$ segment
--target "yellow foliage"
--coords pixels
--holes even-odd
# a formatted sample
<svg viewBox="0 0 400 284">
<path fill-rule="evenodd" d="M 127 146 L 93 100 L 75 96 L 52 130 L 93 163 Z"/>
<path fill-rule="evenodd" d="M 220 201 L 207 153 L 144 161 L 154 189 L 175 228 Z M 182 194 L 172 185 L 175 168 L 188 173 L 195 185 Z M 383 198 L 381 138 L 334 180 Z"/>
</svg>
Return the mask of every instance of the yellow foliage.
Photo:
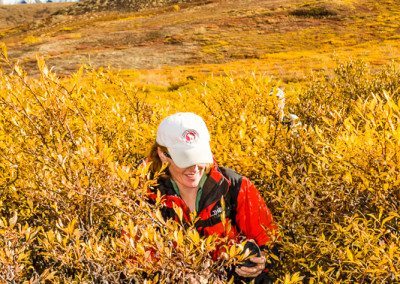
<svg viewBox="0 0 400 284">
<path fill-rule="evenodd" d="M 35 44 L 40 42 L 41 40 L 40 38 L 33 36 L 29 35 L 31 36 L 27 36 L 23 41 L 23 43 L 28 44 Z"/>
<path fill-rule="evenodd" d="M 227 75 L 209 78 L 200 84 L 195 82 L 173 89 L 144 86 L 105 69 L 95 70 L 84 67 L 71 76 L 61 79 L 47 68 L 45 62 L 38 59 L 39 77 L 31 77 L 19 66 L 10 66 L 13 72 L 0 71 L 0 247 L 0 282 L 103 282 L 137 281 L 144 283 L 199 281 L 214 283 L 227 283 L 226 268 L 245 259 L 242 244 L 232 244 L 215 236 L 201 237 L 193 225 L 163 219 L 160 209 L 161 195 L 153 205 L 146 201 L 148 190 L 157 183 L 148 176 L 148 166 L 142 162 L 154 140 L 157 125 L 166 115 L 179 111 L 193 111 L 204 117 L 211 132 L 213 153 L 218 164 L 230 167 L 247 176 L 257 185 L 279 224 L 281 235 L 279 242 L 284 262 L 270 270 L 279 283 L 391 283 L 400 281 L 399 218 L 400 137 L 399 74 L 396 66 L 391 65 L 374 74 L 362 63 L 351 62 L 339 65 L 331 77 L 321 75 L 309 80 L 310 84 L 295 92 L 287 88 L 285 105 L 276 93 L 281 83 L 262 75 L 253 74 L 237 77 Z M 225 248 L 226 258 L 213 262 L 211 255 L 217 247 Z M 301 123 L 283 119 L 294 113 Z M 268 262 L 281 259 L 266 251 Z M 181 221 L 183 215 L 176 209 Z M 4 53 L 3 61 L 9 63 Z"/>
</svg>

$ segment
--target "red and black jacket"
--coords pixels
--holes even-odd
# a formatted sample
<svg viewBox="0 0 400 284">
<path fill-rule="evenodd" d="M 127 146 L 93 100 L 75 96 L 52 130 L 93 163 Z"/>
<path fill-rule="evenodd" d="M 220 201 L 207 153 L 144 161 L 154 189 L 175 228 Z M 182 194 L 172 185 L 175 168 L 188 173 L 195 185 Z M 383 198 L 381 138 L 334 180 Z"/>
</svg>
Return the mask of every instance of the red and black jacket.
<svg viewBox="0 0 400 284">
<path fill-rule="evenodd" d="M 246 178 L 227 168 L 219 167 L 214 164 L 203 186 L 202 193 L 197 210 L 197 215 L 199 219 L 196 223 L 196 227 L 201 234 L 205 236 L 215 234 L 221 237 L 227 237 L 230 239 L 238 241 L 243 237 L 247 239 L 253 239 L 260 247 L 264 246 L 271 240 L 272 234 L 276 233 L 277 227 L 273 220 L 271 213 L 260 194 L 253 184 Z M 177 219 L 176 213 L 173 208 L 174 204 L 182 208 L 184 220 L 189 222 L 190 210 L 181 197 L 176 193 L 170 180 L 165 178 L 160 178 L 154 193 L 158 190 L 163 197 L 164 208 L 162 210 L 163 217 Z M 224 209 L 226 223 L 230 222 L 231 226 L 227 226 L 222 223 L 221 216 Z M 157 194 L 151 194 L 150 199 L 155 198 Z M 222 206 L 221 201 L 222 197 L 226 206 Z"/>
</svg>

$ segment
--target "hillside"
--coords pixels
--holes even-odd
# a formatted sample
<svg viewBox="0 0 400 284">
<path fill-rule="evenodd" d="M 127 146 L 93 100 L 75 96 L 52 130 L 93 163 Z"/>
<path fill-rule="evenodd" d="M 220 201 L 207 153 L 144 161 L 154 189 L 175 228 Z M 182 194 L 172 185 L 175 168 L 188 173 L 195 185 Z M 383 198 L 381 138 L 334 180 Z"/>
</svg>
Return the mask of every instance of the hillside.
<svg viewBox="0 0 400 284">
<path fill-rule="evenodd" d="M 358 58 L 377 65 L 393 60 L 399 61 L 400 31 L 397 23 L 400 22 L 400 7 L 392 1 L 364 1 L 360 0 L 344 1 L 312 1 L 286 0 L 250 1 L 238 0 L 214 1 L 169 5 L 159 8 L 145 9 L 138 12 L 95 12 L 82 15 L 70 15 L 52 10 L 40 19 L 32 20 L 32 13 L 23 13 L 11 28 L 10 23 L 0 26 L 1 41 L 5 42 L 9 50 L 10 58 L 21 61 L 28 70 L 35 70 L 37 54 L 41 55 L 59 73 L 64 74 L 75 71 L 82 63 L 90 64 L 95 67 L 108 66 L 118 69 L 159 69 L 180 66 L 179 71 L 185 73 L 219 72 L 226 69 L 233 70 L 256 70 L 263 71 L 290 81 L 302 78 L 305 72 L 333 67 L 335 60 Z M 32 11 L 41 8 L 36 5 L 29 5 Z M 66 11 L 64 6 L 57 11 Z M 18 7 L 9 6 L 10 10 Z M 78 4 L 66 8 L 71 9 Z M 25 14 L 26 20 L 22 19 Z"/>
</svg>

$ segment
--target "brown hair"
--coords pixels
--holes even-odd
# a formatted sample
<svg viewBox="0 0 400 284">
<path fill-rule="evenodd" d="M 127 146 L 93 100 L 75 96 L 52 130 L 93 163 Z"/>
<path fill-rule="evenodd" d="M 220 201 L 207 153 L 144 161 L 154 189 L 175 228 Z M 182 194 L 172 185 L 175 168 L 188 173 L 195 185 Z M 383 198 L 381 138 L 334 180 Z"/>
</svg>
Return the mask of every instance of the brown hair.
<svg viewBox="0 0 400 284">
<path fill-rule="evenodd" d="M 148 161 L 151 162 L 150 168 L 150 172 L 154 173 L 158 172 L 162 169 L 163 163 L 159 157 L 157 149 L 159 148 L 164 152 L 168 152 L 167 148 L 164 146 L 159 145 L 156 141 L 152 146 L 149 153 L 148 157 Z"/>
</svg>

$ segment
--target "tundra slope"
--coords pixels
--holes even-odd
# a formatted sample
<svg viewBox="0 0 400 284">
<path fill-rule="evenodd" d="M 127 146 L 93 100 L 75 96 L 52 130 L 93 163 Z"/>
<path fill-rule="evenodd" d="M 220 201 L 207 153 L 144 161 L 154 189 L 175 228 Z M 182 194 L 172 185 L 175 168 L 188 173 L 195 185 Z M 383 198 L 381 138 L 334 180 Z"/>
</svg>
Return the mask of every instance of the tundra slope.
<svg viewBox="0 0 400 284">
<path fill-rule="evenodd" d="M 222 1 L 195 2 L 175 4 L 167 1 L 163 7 L 148 8 L 132 13 L 133 6 L 119 6 L 114 8 L 103 3 L 109 11 L 95 12 L 85 10 L 90 1 L 75 4 L 66 8 L 81 9 L 83 15 L 69 14 L 63 11 L 24 27 L 4 31 L 2 40 L 7 44 L 10 58 L 23 62 L 27 70 L 34 72 L 36 68 L 36 54 L 45 57 L 47 63 L 59 73 L 67 74 L 74 71 L 82 64 L 89 64 L 94 67 L 109 66 L 118 69 L 130 70 L 134 69 L 149 70 L 168 68 L 196 69 L 196 72 L 222 72 L 226 70 L 257 70 L 289 80 L 299 79 L 306 70 L 322 69 L 334 65 L 332 58 L 338 59 L 361 58 L 374 64 L 381 64 L 392 60 L 399 61 L 399 31 L 396 23 L 400 22 L 400 7 L 395 5 L 390 1 L 381 2 L 356 0 L 352 1 L 329 3 L 325 1 L 317 1 L 307 4 L 303 1 L 289 0 L 281 1 L 277 0 L 261 1 L 228 0 Z"/>
</svg>

